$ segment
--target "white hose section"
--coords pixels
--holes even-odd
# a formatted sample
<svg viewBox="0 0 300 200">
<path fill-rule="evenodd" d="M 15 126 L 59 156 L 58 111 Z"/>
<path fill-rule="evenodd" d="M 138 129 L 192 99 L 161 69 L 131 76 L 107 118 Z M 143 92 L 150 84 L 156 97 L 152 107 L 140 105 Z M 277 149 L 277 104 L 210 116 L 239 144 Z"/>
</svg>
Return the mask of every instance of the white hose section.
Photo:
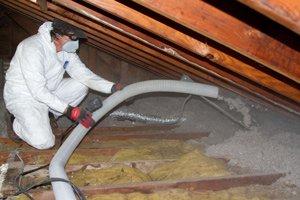
<svg viewBox="0 0 300 200">
<path fill-rule="evenodd" d="M 153 92 L 170 92 L 183 93 L 216 98 L 218 97 L 218 87 L 197 83 L 180 81 L 170 80 L 151 80 L 149 81 L 140 82 L 129 85 L 122 90 L 115 93 L 110 96 L 103 101 L 103 107 L 97 110 L 93 114 L 93 119 L 97 122 L 106 114 L 116 106 L 125 100 L 134 96 L 141 94 Z M 89 130 L 89 129 L 84 128 L 80 123 L 72 132 L 70 135 L 58 150 L 51 161 L 49 171 L 50 178 L 61 178 L 69 180 L 66 173 L 64 168 L 68 160 L 75 149 Z M 55 200 L 76 200 L 76 198 L 72 188 L 68 183 L 62 182 L 52 182 L 53 189 L 55 196 Z"/>
</svg>

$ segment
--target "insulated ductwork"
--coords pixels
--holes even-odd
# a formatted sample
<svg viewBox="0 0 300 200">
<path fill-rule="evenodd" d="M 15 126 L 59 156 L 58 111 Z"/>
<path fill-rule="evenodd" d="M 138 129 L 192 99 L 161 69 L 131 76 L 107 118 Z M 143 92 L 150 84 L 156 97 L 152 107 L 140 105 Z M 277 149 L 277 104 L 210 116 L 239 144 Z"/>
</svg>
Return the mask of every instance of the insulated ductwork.
<svg viewBox="0 0 300 200">
<path fill-rule="evenodd" d="M 176 117 L 170 118 L 172 117 L 167 118 L 163 118 L 156 116 L 148 116 L 143 114 L 131 112 L 127 112 L 119 110 L 112 113 L 109 116 L 113 118 L 121 121 L 126 120 L 134 122 L 138 122 L 150 124 L 158 124 L 171 125 L 179 123 L 185 120 L 185 119 L 180 117 Z"/>
<path fill-rule="evenodd" d="M 103 107 L 99 109 L 93 113 L 93 118 L 96 122 L 100 119 L 111 110 L 119 104 L 124 101 L 134 96 L 146 93 L 155 92 L 172 92 L 189 94 L 202 96 L 216 98 L 218 97 L 218 88 L 213 86 L 197 83 L 180 81 L 170 80 L 151 80 L 132 84 L 126 87 L 121 91 L 116 92 L 103 101 Z M 50 178 L 60 178 L 64 179 L 69 180 L 65 171 L 65 166 L 68 160 L 75 149 L 89 130 L 89 129 L 84 128 L 80 123 L 73 131 L 70 135 L 58 150 L 52 160 L 50 164 L 49 170 Z M 53 189 L 55 196 L 56 200 L 75 200 L 76 198 L 72 188 L 68 183 L 62 182 L 52 182 Z"/>
</svg>

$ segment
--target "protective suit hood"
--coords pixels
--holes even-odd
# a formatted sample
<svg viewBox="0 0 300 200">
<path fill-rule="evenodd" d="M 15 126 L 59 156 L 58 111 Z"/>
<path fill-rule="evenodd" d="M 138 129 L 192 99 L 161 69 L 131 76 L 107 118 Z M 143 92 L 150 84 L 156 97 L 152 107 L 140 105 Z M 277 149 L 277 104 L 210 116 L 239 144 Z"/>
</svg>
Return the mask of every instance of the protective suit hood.
<svg viewBox="0 0 300 200">
<path fill-rule="evenodd" d="M 52 27 L 52 22 L 46 22 L 40 26 L 38 30 L 38 35 L 40 35 L 42 39 L 45 43 L 46 44 L 48 45 L 53 52 L 56 52 L 56 48 L 54 44 L 55 43 L 51 41 L 51 37 L 50 32 L 53 28 Z"/>
</svg>

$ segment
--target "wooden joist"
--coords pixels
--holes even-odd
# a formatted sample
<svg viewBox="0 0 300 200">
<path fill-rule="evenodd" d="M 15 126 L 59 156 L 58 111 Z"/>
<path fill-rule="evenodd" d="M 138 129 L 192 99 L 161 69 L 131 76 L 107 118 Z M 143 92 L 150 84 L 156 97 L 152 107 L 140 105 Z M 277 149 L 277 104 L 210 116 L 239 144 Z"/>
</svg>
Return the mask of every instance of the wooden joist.
<svg viewBox="0 0 300 200">
<path fill-rule="evenodd" d="M 257 29 L 244 23 L 238 19 L 211 5 L 207 1 L 201 0 L 197 1 L 189 0 L 184 1 L 176 0 L 161 1 L 159 0 L 136 0 L 135 2 L 189 28 L 238 52 L 268 67 L 273 70 L 290 78 L 299 83 L 300 83 L 300 52 L 292 48 L 285 44 L 280 42 Z M 89 2 L 118 15 L 126 19 L 130 18 L 136 20 L 138 14 L 120 4 L 110 2 L 108 6 L 108 2 L 97 0 L 86 0 Z M 228 2 L 226 6 L 231 6 Z"/>
<path fill-rule="evenodd" d="M 19 156 L 23 159 L 24 163 L 29 164 L 27 165 L 44 164 L 50 163 L 51 160 L 54 155 L 57 151 L 56 149 L 54 150 L 44 150 L 42 151 L 37 149 L 31 150 L 33 149 L 25 149 L 19 152 Z M 92 157 L 103 156 L 107 156 L 108 159 L 112 157 L 116 153 L 121 149 L 118 148 L 100 148 L 96 149 L 76 149 L 73 155 L 75 154 L 80 155 L 87 158 Z M 6 161 L 9 157 L 10 152 L 0 152 L 0 163 L 5 163 Z M 86 161 L 87 163 L 91 163 L 90 161 Z"/>
<path fill-rule="evenodd" d="M 296 0 L 267 0 L 269 1 L 261 0 L 237 0 L 240 2 L 246 5 L 277 22 L 300 35 L 300 1 Z"/>
<path fill-rule="evenodd" d="M 86 196 L 91 196 L 99 194 L 121 193 L 126 194 L 126 193 L 139 192 L 148 194 L 152 192 L 176 188 L 181 189 L 185 189 L 191 191 L 206 191 L 210 190 L 217 191 L 227 189 L 234 187 L 246 186 L 253 185 L 269 185 L 273 183 L 281 177 L 285 175 L 280 173 L 276 173 L 274 174 L 269 174 L 247 175 L 240 175 L 225 177 L 210 178 L 194 179 L 185 180 L 167 181 L 156 181 L 139 183 L 119 185 L 113 186 L 101 186 L 95 187 L 89 186 L 80 188 Z M 54 195 L 52 191 L 37 191 L 31 193 L 32 197 L 42 200 L 50 200 L 54 199 Z"/>
<path fill-rule="evenodd" d="M 115 192 L 125 193 L 136 192 L 150 193 L 156 190 L 161 190 L 174 188 L 178 188 L 182 189 L 203 191 L 210 190 L 216 191 L 230 188 L 243 186 L 255 184 L 268 185 L 274 182 L 284 175 L 280 173 L 273 174 L 269 174 L 249 175 L 238 175 L 225 177 L 209 178 L 205 178 L 190 180 L 166 181 L 159 181 L 147 182 L 135 184 L 129 184 L 116 186 L 86 187 L 81 189 L 88 194 L 112 193 Z"/>
</svg>

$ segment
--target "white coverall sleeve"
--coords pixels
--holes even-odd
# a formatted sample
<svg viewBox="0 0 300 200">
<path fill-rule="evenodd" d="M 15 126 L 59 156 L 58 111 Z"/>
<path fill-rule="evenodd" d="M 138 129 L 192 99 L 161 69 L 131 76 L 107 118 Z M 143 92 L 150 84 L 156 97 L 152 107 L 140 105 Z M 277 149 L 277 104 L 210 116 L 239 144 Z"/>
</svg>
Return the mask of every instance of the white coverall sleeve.
<svg viewBox="0 0 300 200">
<path fill-rule="evenodd" d="M 68 104 L 60 99 L 49 90 L 46 85 L 47 84 L 46 79 L 44 75 L 44 66 L 43 61 L 44 59 L 41 53 L 38 49 L 33 47 L 28 47 L 21 49 L 21 57 L 19 60 L 23 76 L 28 89 L 34 99 L 47 105 L 52 109 L 62 113 L 64 112 L 68 105 Z"/>
<path fill-rule="evenodd" d="M 105 93 L 111 93 L 111 89 L 114 84 L 114 83 L 102 78 L 98 75 L 97 75 L 87 68 L 84 63 L 83 64 L 77 54 L 73 53 L 66 53 L 67 55 L 67 59 L 69 62 L 67 67 L 66 65 L 66 70 L 70 77 L 76 80 L 90 88 L 97 91 Z"/>
</svg>

